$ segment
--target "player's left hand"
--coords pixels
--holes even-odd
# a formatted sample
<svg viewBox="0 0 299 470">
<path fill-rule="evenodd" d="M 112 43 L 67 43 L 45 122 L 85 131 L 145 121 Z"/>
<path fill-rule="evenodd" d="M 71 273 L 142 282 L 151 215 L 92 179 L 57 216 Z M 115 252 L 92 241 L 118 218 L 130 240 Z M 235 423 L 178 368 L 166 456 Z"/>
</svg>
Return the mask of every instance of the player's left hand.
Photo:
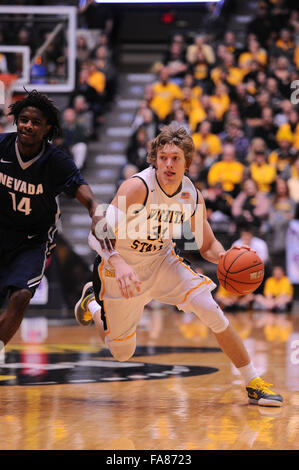
<svg viewBox="0 0 299 470">
<path fill-rule="evenodd" d="M 245 249 L 254 253 L 256 253 L 256 250 L 253 250 L 250 246 L 246 245 L 241 245 L 243 246 L 234 246 L 234 248 L 239 249 Z"/>
<path fill-rule="evenodd" d="M 256 251 L 252 249 L 247 245 L 243 245 L 241 246 L 236 246 L 232 247 L 239 250 L 244 249 L 245 249 L 254 253 L 256 253 Z M 220 253 L 219 254 L 219 259 L 224 256 L 226 255 L 226 253 L 230 250 L 225 251 Z"/>
<path fill-rule="evenodd" d="M 134 269 L 129 265 L 117 254 L 115 254 L 109 259 L 109 263 L 114 267 L 115 271 L 116 279 L 118 283 L 122 296 L 127 299 L 134 297 L 134 293 L 135 288 L 137 292 L 140 292 L 140 288 L 141 282 L 138 277 Z"/>
</svg>

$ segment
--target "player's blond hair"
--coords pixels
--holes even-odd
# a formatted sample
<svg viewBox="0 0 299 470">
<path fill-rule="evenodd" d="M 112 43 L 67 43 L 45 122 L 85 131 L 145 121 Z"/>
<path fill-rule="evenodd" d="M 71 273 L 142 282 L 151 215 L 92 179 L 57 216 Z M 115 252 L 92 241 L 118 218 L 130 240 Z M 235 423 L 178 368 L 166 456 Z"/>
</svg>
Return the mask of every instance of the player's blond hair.
<svg viewBox="0 0 299 470">
<path fill-rule="evenodd" d="M 172 125 L 164 126 L 159 135 L 149 143 L 149 149 L 147 158 L 147 162 L 154 166 L 157 159 L 157 152 L 167 144 L 172 144 L 178 147 L 183 150 L 185 156 L 186 166 L 188 170 L 190 166 L 194 155 L 195 149 L 192 137 L 188 133 L 184 127 L 180 127 L 177 125 L 170 124 Z"/>
</svg>

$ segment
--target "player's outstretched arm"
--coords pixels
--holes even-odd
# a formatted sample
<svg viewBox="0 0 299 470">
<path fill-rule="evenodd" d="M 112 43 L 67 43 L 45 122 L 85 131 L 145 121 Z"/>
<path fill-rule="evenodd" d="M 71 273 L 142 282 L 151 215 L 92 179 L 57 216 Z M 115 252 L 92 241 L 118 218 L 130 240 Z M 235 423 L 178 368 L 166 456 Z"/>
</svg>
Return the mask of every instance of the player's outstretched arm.
<svg viewBox="0 0 299 470">
<path fill-rule="evenodd" d="M 85 184 L 79 186 L 75 196 L 78 201 L 84 206 L 85 206 L 88 211 L 91 218 L 91 230 L 92 234 L 96 237 L 100 244 L 103 250 L 108 250 L 108 252 L 112 252 L 114 247 L 115 242 L 114 238 L 110 239 L 107 237 L 104 239 L 100 237 L 96 233 L 96 226 L 103 218 L 105 214 L 99 215 L 97 210 L 99 203 L 92 191 L 89 185 Z"/>
<path fill-rule="evenodd" d="M 96 236 L 94 232 L 94 227 L 96 223 L 96 209 L 99 203 L 92 191 L 89 185 L 85 184 L 79 186 L 76 192 L 75 196 L 78 201 L 84 206 L 86 207 L 92 220 L 92 231 L 95 236 Z"/>
<path fill-rule="evenodd" d="M 92 191 L 89 185 L 85 184 L 83 184 L 79 186 L 75 195 L 76 199 L 83 205 L 86 207 L 89 213 L 91 218 L 94 216 L 97 206 L 99 203 Z"/>
</svg>

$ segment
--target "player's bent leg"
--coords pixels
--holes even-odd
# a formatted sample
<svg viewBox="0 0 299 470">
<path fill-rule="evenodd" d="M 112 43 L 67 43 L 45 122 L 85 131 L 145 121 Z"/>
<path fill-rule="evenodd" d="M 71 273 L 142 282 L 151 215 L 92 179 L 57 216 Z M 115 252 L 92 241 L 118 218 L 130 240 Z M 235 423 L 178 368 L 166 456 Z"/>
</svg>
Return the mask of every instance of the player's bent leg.
<svg viewBox="0 0 299 470">
<path fill-rule="evenodd" d="M 213 298 L 210 292 L 204 292 L 203 294 L 193 297 L 187 306 L 188 309 L 196 314 L 201 321 L 212 330 L 222 350 L 230 359 L 237 368 L 243 367 L 250 363 L 250 358 L 239 335 L 230 323 L 217 303 Z"/>
<path fill-rule="evenodd" d="M 6 345 L 14 335 L 18 329 L 22 321 L 25 312 L 32 297 L 32 293 L 27 289 L 20 289 L 14 291 L 11 295 L 9 299 L 8 304 L 6 308 L 0 317 L 0 340 Z"/>
<path fill-rule="evenodd" d="M 266 383 L 263 379 L 259 377 L 256 370 L 251 362 L 250 358 L 241 338 L 237 332 L 229 322 L 216 302 L 215 302 L 210 293 L 204 295 L 200 295 L 193 298 L 185 308 L 195 313 L 201 320 L 205 324 L 212 330 L 222 350 L 239 370 L 245 381 L 248 394 L 249 403 L 264 406 L 281 406 L 283 401 L 283 397 L 270 389 L 271 384 Z"/>
<path fill-rule="evenodd" d="M 136 332 L 132 333 L 134 334 L 126 338 L 122 339 L 121 338 L 112 340 L 107 337 L 105 338 L 105 342 L 114 358 L 121 362 L 127 361 L 134 355 L 136 347 Z"/>
<path fill-rule="evenodd" d="M 213 298 L 209 290 L 199 295 L 195 296 L 185 305 L 181 307 L 184 311 L 192 312 L 207 326 L 215 333 L 220 333 L 224 331 L 229 326 L 229 321 L 224 314 L 222 310 L 217 303 Z"/>
</svg>

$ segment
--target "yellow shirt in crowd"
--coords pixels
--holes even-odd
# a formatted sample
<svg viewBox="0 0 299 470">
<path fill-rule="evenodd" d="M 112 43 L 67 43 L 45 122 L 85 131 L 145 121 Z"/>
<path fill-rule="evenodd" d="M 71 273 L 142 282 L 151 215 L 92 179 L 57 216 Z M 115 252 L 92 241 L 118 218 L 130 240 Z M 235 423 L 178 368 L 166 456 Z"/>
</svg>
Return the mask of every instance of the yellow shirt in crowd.
<svg viewBox="0 0 299 470">
<path fill-rule="evenodd" d="M 279 39 L 276 42 L 276 46 L 281 49 L 285 51 L 287 51 L 289 49 L 293 49 L 294 47 L 294 42 L 292 41 L 288 41 L 286 44 L 283 40 Z"/>
<path fill-rule="evenodd" d="M 236 86 L 241 83 L 243 79 L 247 72 L 247 70 L 243 69 L 243 70 L 237 67 L 230 67 L 228 71 L 228 74 L 227 81 L 230 85 L 235 86 Z M 218 85 L 222 80 L 221 75 L 223 70 L 219 67 L 215 67 L 211 72 L 211 77 L 215 85 Z"/>
<path fill-rule="evenodd" d="M 99 93 L 101 94 L 105 89 L 106 83 L 106 79 L 105 74 L 99 71 L 98 71 L 91 73 L 88 80 L 88 84 L 92 87 Z"/>
<path fill-rule="evenodd" d="M 203 107 L 199 104 L 199 105 L 192 109 L 189 115 L 189 124 L 191 131 L 195 131 L 197 124 L 203 121 L 207 116 L 207 115 Z"/>
<path fill-rule="evenodd" d="M 198 133 L 194 133 L 192 136 L 193 140 L 196 150 L 203 144 L 207 144 L 209 148 L 209 154 L 212 155 L 219 155 L 222 151 L 222 146 L 221 141 L 217 135 L 211 133 L 204 137 L 202 135 L 199 131 Z"/>
<path fill-rule="evenodd" d="M 264 67 L 267 63 L 267 55 L 266 51 L 262 49 L 258 51 L 256 55 L 254 55 L 249 51 L 244 52 L 240 54 L 238 61 L 238 64 L 241 68 L 248 67 L 251 61 L 255 60 L 256 61 Z"/>
<path fill-rule="evenodd" d="M 194 64 L 193 76 L 194 76 L 196 80 L 204 80 L 208 78 L 209 69 L 207 64 L 204 62 L 200 62 L 196 64 Z"/>
<path fill-rule="evenodd" d="M 182 108 L 183 108 L 186 115 L 189 116 L 191 112 L 195 109 L 199 107 L 201 107 L 200 98 L 202 95 L 202 88 L 198 86 L 194 86 L 191 91 L 191 95 L 187 97 L 185 96 L 182 98 L 181 103 Z"/>
<path fill-rule="evenodd" d="M 274 167 L 280 172 L 284 170 L 287 165 L 292 163 L 293 162 L 293 158 L 291 156 L 288 158 L 279 158 L 279 154 L 275 151 L 274 151 L 272 152 L 271 152 L 268 158 L 269 164 L 270 164 Z"/>
<path fill-rule="evenodd" d="M 294 289 L 287 276 L 285 276 L 278 280 L 273 277 L 268 278 L 265 283 L 264 291 L 264 295 L 267 296 L 277 297 L 280 295 L 288 295 L 293 296 Z"/>
<path fill-rule="evenodd" d="M 242 295 L 234 294 L 231 293 L 224 288 L 220 284 L 217 290 L 217 294 L 222 297 L 225 298 L 237 298 L 235 299 L 242 297 Z"/>
<path fill-rule="evenodd" d="M 228 111 L 230 104 L 230 100 L 228 94 L 224 93 L 225 94 L 221 94 L 221 96 L 212 95 L 210 98 L 210 103 L 215 112 L 216 116 L 218 119 L 222 119 L 225 112 Z"/>
<path fill-rule="evenodd" d="M 271 185 L 274 181 L 276 178 L 276 171 L 275 167 L 267 163 L 261 164 L 263 165 L 258 165 L 254 162 L 250 165 L 250 169 L 251 177 L 257 184 L 260 191 L 265 192 L 269 192 L 271 189 Z"/>
<path fill-rule="evenodd" d="M 220 161 L 213 164 L 208 173 L 208 183 L 211 187 L 220 182 L 224 191 L 230 192 L 234 190 L 234 185 L 241 183 L 243 175 L 244 167 L 240 162 L 236 161 L 227 162 L 225 161 Z"/>
<path fill-rule="evenodd" d="M 172 111 L 172 104 L 175 99 L 181 99 L 183 98 L 181 89 L 177 84 L 173 82 L 169 82 L 165 84 L 158 82 L 153 85 L 153 98 L 151 101 L 150 106 L 155 113 L 156 113 L 160 120 L 164 120 L 168 114 Z"/>
</svg>

